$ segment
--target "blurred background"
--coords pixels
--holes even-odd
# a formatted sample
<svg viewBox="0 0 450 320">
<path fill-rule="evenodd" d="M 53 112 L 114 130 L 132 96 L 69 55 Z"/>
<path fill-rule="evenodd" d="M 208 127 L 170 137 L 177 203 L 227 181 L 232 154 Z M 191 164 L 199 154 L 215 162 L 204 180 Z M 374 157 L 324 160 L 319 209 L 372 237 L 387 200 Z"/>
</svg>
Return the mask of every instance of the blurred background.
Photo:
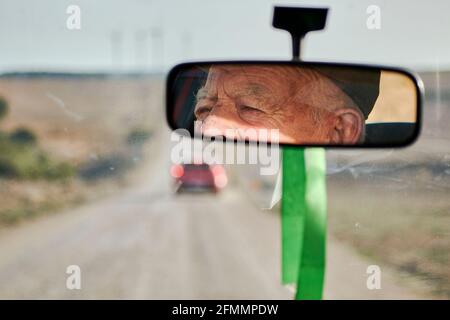
<svg viewBox="0 0 450 320">
<path fill-rule="evenodd" d="M 289 35 L 270 26 L 274 4 L 311 5 L 308 1 L 165 1 L 47 0 L 38 2 L 3 0 L 0 4 L 0 298 L 78 298 L 291 299 L 295 290 L 280 283 L 280 209 L 276 194 L 277 176 L 261 176 L 258 165 L 228 165 L 224 167 L 174 166 L 170 161 L 171 142 L 164 111 L 164 90 L 166 73 L 175 64 L 182 61 L 224 59 L 290 59 Z M 327 150 L 328 228 L 328 253 L 325 299 L 448 299 L 450 295 L 449 247 L 450 205 L 450 43 L 446 40 L 450 22 L 445 16 L 450 7 L 446 1 L 330 1 L 314 1 L 313 5 L 330 7 L 327 30 L 309 35 L 304 46 L 304 60 L 374 63 L 406 67 L 418 72 L 424 81 L 426 93 L 421 137 L 414 145 L 400 150 Z M 68 265 L 79 265 L 82 273 L 82 290 L 69 290 L 66 286 Z M 381 290 L 369 290 L 366 285 L 368 265 L 379 265 L 382 271 Z M 367 27 L 367 9 L 371 4 L 380 8 L 380 29 Z M 66 10 L 71 4 L 79 7 L 80 28 L 71 28 L 66 22 L 73 15 Z"/>
</svg>

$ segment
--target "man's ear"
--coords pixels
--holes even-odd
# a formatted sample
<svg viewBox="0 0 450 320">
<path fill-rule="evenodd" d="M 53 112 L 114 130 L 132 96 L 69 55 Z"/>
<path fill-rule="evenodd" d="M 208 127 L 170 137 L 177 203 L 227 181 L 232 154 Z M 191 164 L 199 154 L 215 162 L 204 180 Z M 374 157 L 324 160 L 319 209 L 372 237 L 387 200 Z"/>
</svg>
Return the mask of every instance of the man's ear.
<svg viewBox="0 0 450 320">
<path fill-rule="evenodd" d="M 332 144 L 355 144 L 359 142 L 364 130 L 363 130 L 365 123 L 363 115 L 355 109 L 351 108 L 341 108 L 332 112 L 335 116 L 334 126 L 331 133 L 331 140 Z"/>
</svg>

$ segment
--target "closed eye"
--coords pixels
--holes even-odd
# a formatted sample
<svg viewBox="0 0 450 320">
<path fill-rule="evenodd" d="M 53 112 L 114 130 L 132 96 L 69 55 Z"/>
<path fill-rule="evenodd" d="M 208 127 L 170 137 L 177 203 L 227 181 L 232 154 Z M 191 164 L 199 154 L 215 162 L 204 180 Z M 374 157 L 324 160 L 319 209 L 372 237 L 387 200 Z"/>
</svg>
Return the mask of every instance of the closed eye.
<svg viewBox="0 0 450 320">
<path fill-rule="evenodd" d="M 195 111 L 195 115 L 198 120 L 202 120 L 207 117 L 210 112 L 211 112 L 212 108 L 213 107 L 207 106 L 198 106 L 200 107 L 196 107 Z"/>
<path fill-rule="evenodd" d="M 258 108 L 253 107 L 248 105 L 240 105 L 239 108 L 239 112 L 248 113 L 246 112 L 259 113 L 265 113 L 265 112 Z"/>
</svg>

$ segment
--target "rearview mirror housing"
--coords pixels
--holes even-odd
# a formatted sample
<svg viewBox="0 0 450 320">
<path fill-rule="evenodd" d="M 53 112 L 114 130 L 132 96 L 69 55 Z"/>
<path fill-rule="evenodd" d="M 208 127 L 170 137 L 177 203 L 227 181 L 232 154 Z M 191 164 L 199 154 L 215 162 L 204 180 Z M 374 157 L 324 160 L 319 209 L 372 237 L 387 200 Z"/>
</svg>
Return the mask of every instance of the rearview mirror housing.
<svg viewBox="0 0 450 320">
<path fill-rule="evenodd" d="M 198 136 L 210 139 L 220 138 L 235 142 L 256 143 L 262 142 L 304 147 L 404 147 L 414 142 L 420 131 L 423 85 L 419 77 L 413 73 L 402 69 L 390 67 L 349 64 L 288 61 L 222 61 L 218 62 L 194 62 L 177 65 L 170 72 L 167 79 L 166 96 L 167 121 L 171 129 L 190 133 L 191 137 Z"/>
</svg>

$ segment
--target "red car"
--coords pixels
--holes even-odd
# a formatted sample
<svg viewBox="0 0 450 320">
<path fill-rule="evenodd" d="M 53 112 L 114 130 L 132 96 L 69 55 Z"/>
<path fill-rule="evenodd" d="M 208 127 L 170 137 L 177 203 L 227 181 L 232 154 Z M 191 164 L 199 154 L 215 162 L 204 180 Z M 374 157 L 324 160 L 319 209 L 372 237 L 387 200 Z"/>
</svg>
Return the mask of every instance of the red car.
<svg viewBox="0 0 450 320">
<path fill-rule="evenodd" d="M 171 176 L 175 179 L 175 183 L 177 187 L 177 192 L 189 191 L 192 192 L 201 192 L 205 191 L 216 192 L 225 187 L 228 182 L 224 167 L 221 165 L 197 164 L 173 164 L 170 170 Z"/>
</svg>

